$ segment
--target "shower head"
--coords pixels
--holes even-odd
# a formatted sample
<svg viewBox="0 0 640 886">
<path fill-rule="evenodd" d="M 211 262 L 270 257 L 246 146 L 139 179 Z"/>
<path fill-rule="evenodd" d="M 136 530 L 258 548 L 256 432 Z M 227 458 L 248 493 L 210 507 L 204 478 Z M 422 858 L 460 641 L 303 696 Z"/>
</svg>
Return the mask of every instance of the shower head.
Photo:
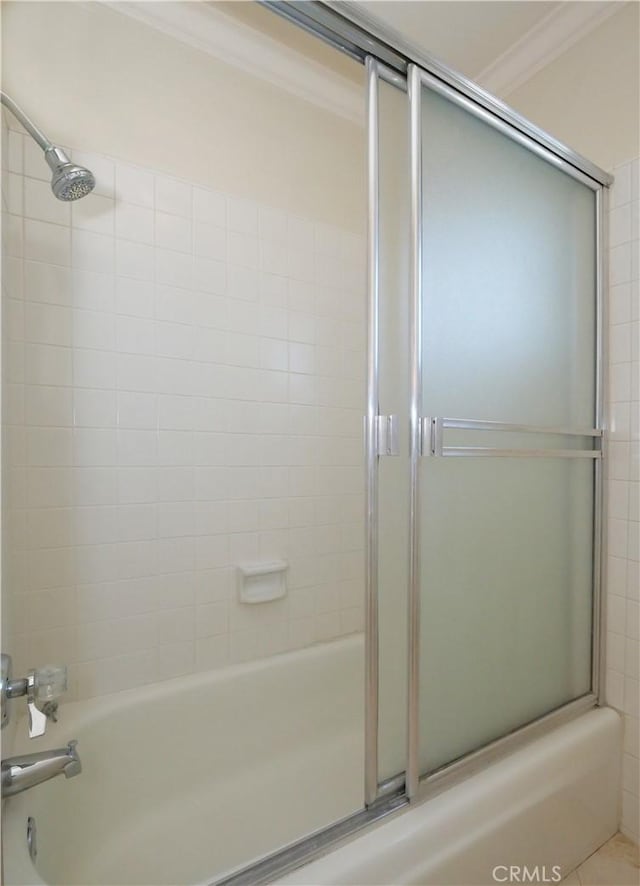
<svg viewBox="0 0 640 886">
<path fill-rule="evenodd" d="M 0 103 L 5 105 L 14 115 L 43 150 L 46 161 L 52 171 L 51 188 L 56 198 L 63 201 L 71 201 L 79 199 L 91 192 L 95 186 L 95 179 L 90 170 L 72 163 L 70 159 L 62 149 L 53 144 L 10 97 L 5 93 L 0 91 Z"/>
<path fill-rule="evenodd" d="M 51 187 L 56 198 L 63 201 L 73 201 L 83 197 L 92 191 L 95 186 L 95 179 L 91 171 L 84 167 L 73 164 L 62 149 L 52 146 L 45 153 L 45 158 L 53 173 Z"/>
</svg>

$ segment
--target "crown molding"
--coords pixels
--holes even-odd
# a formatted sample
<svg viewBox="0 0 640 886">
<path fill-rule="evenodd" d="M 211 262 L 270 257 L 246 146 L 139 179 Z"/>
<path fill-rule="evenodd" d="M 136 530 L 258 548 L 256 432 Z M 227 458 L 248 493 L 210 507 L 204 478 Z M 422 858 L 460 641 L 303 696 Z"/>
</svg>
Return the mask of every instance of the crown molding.
<svg viewBox="0 0 640 886">
<path fill-rule="evenodd" d="M 542 19 L 474 78 L 488 91 L 500 97 L 508 96 L 538 72 L 557 58 L 577 42 L 626 5 L 629 0 L 592 0 L 588 2 L 584 0 L 565 0 L 559 6 Z"/>
<path fill-rule="evenodd" d="M 308 58 L 303 54 L 227 15 L 210 3 L 167 0 L 152 2 L 145 0 L 101 0 L 102 5 L 139 21 L 179 41 L 290 93 L 350 122 L 363 126 L 364 118 L 363 92 L 355 83 Z M 628 4 L 632 0 L 564 0 L 475 77 L 476 82 L 496 96 L 506 97 L 612 15 Z"/>
<path fill-rule="evenodd" d="M 203 2 L 186 3 L 173 0 L 159 2 L 102 0 L 102 4 L 119 13 L 135 19 L 179 41 L 288 92 L 347 120 L 362 125 L 364 121 L 364 102 L 362 90 L 353 82 L 270 37 L 225 14 L 211 4 Z"/>
</svg>

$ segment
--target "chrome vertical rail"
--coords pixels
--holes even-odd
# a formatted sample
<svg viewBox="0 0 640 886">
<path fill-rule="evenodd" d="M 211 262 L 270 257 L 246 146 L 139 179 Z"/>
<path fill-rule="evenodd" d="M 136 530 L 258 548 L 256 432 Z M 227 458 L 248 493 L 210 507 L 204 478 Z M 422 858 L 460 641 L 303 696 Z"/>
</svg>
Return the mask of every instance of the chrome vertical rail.
<svg viewBox="0 0 640 886">
<path fill-rule="evenodd" d="M 378 791 L 378 666 L 379 648 L 378 625 L 378 467 L 377 418 L 379 407 L 379 210 L 378 63 L 373 57 L 366 57 L 367 88 L 367 161 L 368 185 L 368 305 L 367 410 L 365 423 L 366 475 L 366 547 L 365 582 L 366 591 L 365 616 L 365 802 L 368 807 L 375 801 Z"/>
<path fill-rule="evenodd" d="M 408 709 L 406 793 L 410 800 L 418 794 L 419 772 L 419 652 L 420 628 L 420 547 L 419 524 L 419 461 L 421 453 L 422 362 L 422 202 L 421 73 L 419 68 L 410 64 L 407 77 L 410 112 L 411 228 L 410 262 L 411 266 L 410 353 L 410 496 L 408 635 Z"/>
<path fill-rule="evenodd" d="M 593 572 L 592 691 L 602 703 L 604 692 L 604 673 L 605 663 L 604 640 L 606 633 L 604 622 L 605 614 L 605 597 L 604 593 L 606 573 L 607 482 L 608 468 L 607 449 L 608 427 L 607 369 L 608 349 L 608 319 L 607 304 L 608 268 L 608 189 L 601 186 L 596 192 L 596 362 L 595 385 L 595 427 L 604 430 L 601 442 L 602 458 L 595 462 L 594 493 Z"/>
</svg>

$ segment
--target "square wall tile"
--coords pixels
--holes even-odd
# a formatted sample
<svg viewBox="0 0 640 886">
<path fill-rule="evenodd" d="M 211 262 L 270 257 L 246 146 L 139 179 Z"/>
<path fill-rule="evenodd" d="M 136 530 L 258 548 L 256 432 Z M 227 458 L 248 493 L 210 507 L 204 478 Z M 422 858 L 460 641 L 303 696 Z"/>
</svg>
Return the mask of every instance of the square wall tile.
<svg viewBox="0 0 640 886">
<path fill-rule="evenodd" d="M 150 208 L 154 208 L 154 178 L 152 173 L 137 167 L 117 164 L 115 171 L 115 179 L 116 199 L 117 203 L 124 202 L 131 203 Z"/>
<path fill-rule="evenodd" d="M 68 227 L 41 221 L 25 219 L 24 224 L 24 255 L 26 259 L 58 265 L 69 266 L 71 257 L 71 235 Z"/>
<path fill-rule="evenodd" d="M 191 186 L 184 182 L 164 176 L 155 176 L 155 208 L 159 211 L 189 218 L 192 210 L 191 191 Z"/>
</svg>

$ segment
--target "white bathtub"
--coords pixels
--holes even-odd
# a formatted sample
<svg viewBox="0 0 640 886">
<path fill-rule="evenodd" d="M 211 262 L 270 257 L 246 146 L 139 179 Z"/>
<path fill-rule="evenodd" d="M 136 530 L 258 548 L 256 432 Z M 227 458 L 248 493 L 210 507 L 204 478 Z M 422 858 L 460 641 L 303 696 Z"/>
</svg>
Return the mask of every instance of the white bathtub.
<svg viewBox="0 0 640 886">
<path fill-rule="evenodd" d="M 5 883 L 10 885 L 39 883 L 86 886 L 119 886 L 205 883 L 361 808 L 363 800 L 363 637 L 355 636 L 301 651 L 60 707 L 59 723 L 50 725 L 44 739 L 19 742 L 18 754 L 62 745 L 76 737 L 84 771 L 72 780 L 59 777 L 5 801 L 4 831 Z M 31 814 L 36 819 L 38 842 L 37 877 L 26 851 L 26 820 Z M 26 723 L 20 723 L 19 732 L 26 733 Z"/>
<path fill-rule="evenodd" d="M 43 740 L 18 742 L 16 753 L 57 746 L 77 737 L 84 773 L 70 780 L 59 778 L 3 802 L 5 886 L 30 884 L 118 886 L 209 883 L 240 865 L 362 808 L 362 639 L 354 637 L 247 665 L 176 680 L 86 702 L 66 704 Z M 560 866 L 566 874 L 617 830 L 621 733 L 620 720 L 613 711 L 594 710 L 540 738 L 436 797 L 388 819 L 279 881 L 288 884 L 478 884 L 493 883 L 491 872 L 495 865 Z M 26 848 L 26 817 L 36 818 L 39 854 L 35 871 Z"/>
</svg>

